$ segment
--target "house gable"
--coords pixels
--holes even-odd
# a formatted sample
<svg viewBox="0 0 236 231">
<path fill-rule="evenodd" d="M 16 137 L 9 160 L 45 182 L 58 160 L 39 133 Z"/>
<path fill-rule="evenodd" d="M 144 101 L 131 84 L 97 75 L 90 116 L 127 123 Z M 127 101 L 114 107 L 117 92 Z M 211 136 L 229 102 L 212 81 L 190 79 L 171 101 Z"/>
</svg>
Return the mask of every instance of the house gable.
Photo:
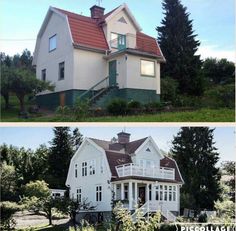
<svg viewBox="0 0 236 231">
<path fill-rule="evenodd" d="M 132 158 L 134 163 L 135 162 L 140 165 L 140 161 L 152 161 L 154 165 L 160 167 L 160 160 L 164 157 L 163 155 L 154 141 L 151 137 L 148 137 L 142 145 L 135 151 L 135 155 Z"/>
<path fill-rule="evenodd" d="M 90 176 L 88 173 L 88 176 L 91 180 L 95 178 L 104 178 L 108 181 L 111 177 L 111 173 L 110 169 L 106 156 L 105 151 L 94 142 L 88 138 L 86 138 L 81 145 L 74 155 L 71 160 L 66 182 L 66 186 L 70 186 L 74 184 L 75 176 L 75 165 L 77 165 L 78 173 L 78 177 L 80 180 L 80 184 L 86 184 L 87 179 L 89 178 L 83 178 L 81 174 L 82 170 L 82 163 L 85 162 L 89 163 L 91 160 L 95 161 L 95 174 Z M 101 171 L 101 167 L 103 168 L 102 173 Z"/>
</svg>

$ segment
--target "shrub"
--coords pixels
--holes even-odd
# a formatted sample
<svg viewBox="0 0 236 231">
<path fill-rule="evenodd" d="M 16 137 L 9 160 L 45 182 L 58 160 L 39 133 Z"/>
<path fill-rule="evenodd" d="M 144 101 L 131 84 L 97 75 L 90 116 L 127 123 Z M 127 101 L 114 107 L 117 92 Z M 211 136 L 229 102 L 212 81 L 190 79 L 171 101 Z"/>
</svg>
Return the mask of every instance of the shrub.
<svg viewBox="0 0 236 231">
<path fill-rule="evenodd" d="M 128 111 L 128 109 L 127 102 L 125 100 L 117 98 L 118 99 L 114 99 L 111 101 L 110 102 L 107 107 L 108 112 L 112 114 L 113 115 L 126 115 Z"/>
<path fill-rule="evenodd" d="M 78 119 L 85 118 L 89 113 L 89 101 L 87 100 L 82 100 L 78 97 L 75 103 L 75 106 L 73 108 L 73 112 L 77 120 Z"/>
<path fill-rule="evenodd" d="M 204 106 L 212 107 L 214 108 L 223 107 L 234 108 L 235 106 L 235 88 L 234 84 L 228 84 L 226 85 L 221 85 L 215 86 L 210 89 L 206 90 L 204 94 L 203 101 Z"/>
<path fill-rule="evenodd" d="M 169 77 L 166 77 L 161 79 L 161 100 L 165 102 L 168 101 L 172 101 L 170 102 L 174 103 L 176 99 L 178 86 L 178 82 L 175 80 Z"/>
<path fill-rule="evenodd" d="M 146 112 L 151 113 L 158 111 L 158 110 L 162 109 L 163 105 L 162 106 L 161 102 L 152 102 L 148 103 L 144 105 L 145 109 Z"/>
<path fill-rule="evenodd" d="M 128 109 L 128 112 L 131 114 L 139 114 L 142 110 L 142 105 L 139 101 L 135 101 L 131 100 L 132 101 L 129 101 L 127 105 Z"/>
<path fill-rule="evenodd" d="M 67 106 L 59 106 L 58 108 L 57 106 L 56 113 L 62 115 L 60 116 L 65 116 L 71 113 L 71 109 Z"/>
<path fill-rule="evenodd" d="M 20 206 L 17 203 L 8 201 L 3 201 L 5 202 L 0 202 L 1 216 L 1 228 L 9 230 L 13 228 L 16 224 L 14 219 L 13 218 L 14 213 L 20 210 Z"/>
<path fill-rule="evenodd" d="M 204 223 L 202 222 L 206 223 L 207 221 L 207 214 L 205 213 L 201 213 L 203 214 L 200 214 L 198 218 L 198 222 L 201 222 Z"/>
<path fill-rule="evenodd" d="M 202 104 L 201 97 L 195 96 L 182 95 L 178 95 L 176 98 L 174 105 L 174 106 L 183 107 L 197 107 L 197 108 L 201 107 Z"/>
</svg>

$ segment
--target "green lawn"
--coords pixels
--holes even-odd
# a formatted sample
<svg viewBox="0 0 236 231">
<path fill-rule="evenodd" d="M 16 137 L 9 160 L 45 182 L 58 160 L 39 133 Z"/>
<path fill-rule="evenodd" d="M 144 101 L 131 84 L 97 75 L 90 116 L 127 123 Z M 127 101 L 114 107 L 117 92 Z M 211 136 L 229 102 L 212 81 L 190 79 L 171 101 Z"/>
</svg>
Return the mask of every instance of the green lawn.
<svg viewBox="0 0 236 231">
<path fill-rule="evenodd" d="M 14 97 L 11 97 L 11 102 L 12 108 L 6 111 L 3 107 L 5 105 L 2 105 L 1 109 L 1 121 L 4 122 L 76 122 L 136 122 L 235 122 L 235 110 L 226 108 L 214 109 L 209 109 L 205 108 L 201 109 L 198 109 L 194 111 L 174 112 L 161 112 L 156 114 L 152 114 L 129 116 L 117 116 L 95 117 L 90 117 L 78 120 L 76 120 L 72 117 L 63 117 L 56 115 L 51 115 L 43 114 L 36 116 L 38 117 L 33 117 L 29 119 L 18 119 L 18 112 L 19 110 L 17 106 L 18 104 Z"/>
</svg>

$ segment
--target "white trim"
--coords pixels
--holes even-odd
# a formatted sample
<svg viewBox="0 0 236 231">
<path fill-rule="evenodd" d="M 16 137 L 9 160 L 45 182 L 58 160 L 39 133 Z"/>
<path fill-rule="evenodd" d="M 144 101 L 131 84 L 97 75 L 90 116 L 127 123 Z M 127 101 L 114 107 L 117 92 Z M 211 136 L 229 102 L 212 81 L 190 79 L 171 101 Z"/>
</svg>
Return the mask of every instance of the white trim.
<svg viewBox="0 0 236 231">
<path fill-rule="evenodd" d="M 159 148 L 156 144 L 152 137 L 150 136 L 142 143 L 144 144 L 141 144 L 139 148 L 135 151 L 135 155 L 136 154 L 150 141 L 151 142 L 158 153 L 160 155 L 161 159 L 164 158 L 164 157 Z"/>
<path fill-rule="evenodd" d="M 158 47 L 163 58 L 163 62 L 166 62 L 166 60 L 163 54 L 158 42 L 157 39 L 155 39 L 157 46 Z"/>
<path fill-rule="evenodd" d="M 127 13 L 133 23 L 137 30 L 138 31 L 142 31 L 142 29 L 138 22 L 137 22 L 135 18 L 128 7 L 126 3 L 123 4 L 119 7 L 111 14 L 105 19 L 106 24 L 107 23 L 116 15 L 124 9 Z"/>
</svg>

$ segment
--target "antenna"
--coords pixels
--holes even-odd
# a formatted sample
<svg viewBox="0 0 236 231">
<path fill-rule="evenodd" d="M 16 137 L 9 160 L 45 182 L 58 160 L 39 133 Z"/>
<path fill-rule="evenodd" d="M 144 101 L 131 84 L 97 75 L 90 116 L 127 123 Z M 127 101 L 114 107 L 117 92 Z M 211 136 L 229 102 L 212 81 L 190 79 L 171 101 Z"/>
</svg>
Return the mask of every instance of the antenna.
<svg viewBox="0 0 236 231">
<path fill-rule="evenodd" d="M 101 6 L 102 0 L 96 0 L 98 4 L 98 6 Z"/>
</svg>

